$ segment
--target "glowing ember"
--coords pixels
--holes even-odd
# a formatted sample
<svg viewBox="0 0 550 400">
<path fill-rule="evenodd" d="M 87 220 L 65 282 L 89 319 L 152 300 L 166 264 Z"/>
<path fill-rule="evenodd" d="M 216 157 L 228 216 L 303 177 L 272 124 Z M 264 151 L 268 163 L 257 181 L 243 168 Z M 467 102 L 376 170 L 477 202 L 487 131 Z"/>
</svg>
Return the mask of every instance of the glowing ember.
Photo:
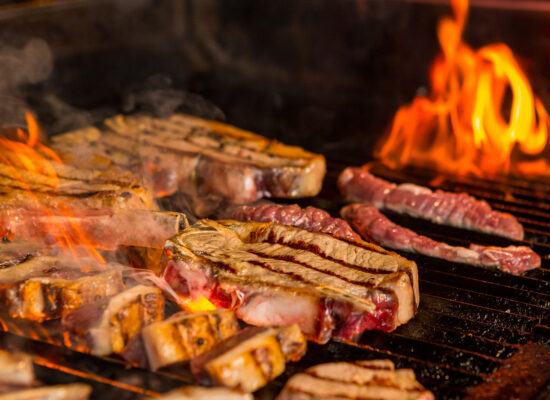
<svg viewBox="0 0 550 400">
<path fill-rule="evenodd" d="M 194 313 L 200 312 L 211 311 L 216 309 L 216 306 L 203 296 L 197 300 L 192 300 L 185 302 L 183 306 L 186 311 Z"/>
<path fill-rule="evenodd" d="M 455 18 L 448 17 L 439 22 L 438 37 L 442 52 L 432 64 L 430 76 L 431 92 L 428 97 L 417 96 L 412 103 L 399 109 L 395 116 L 390 133 L 378 145 L 374 155 L 395 168 L 410 164 L 432 167 L 443 171 L 461 174 L 472 173 L 479 175 L 506 174 L 539 174 L 550 175 L 550 166 L 547 160 L 547 135 L 548 127 L 547 112 L 538 98 L 534 97 L 527 78 L 521 70 L 510 49 L 505 44 L 493 44 L 474 51 L 461 40 L 468 9 L 468 0 L 451 0 Z"/>
<path fill-rule="evenodd" d="M 60 169 L 63 165 L 55 152 L 39 142 L 40 132 L 39 126 L 30 113 L 26 112 L 28 134 L 18 129 L 18 136 L 21 141 L 16 141 L 0 137 L 0 162 L 9 167 L 10 174 L 29 195 L 33 202 L 30 206 L 35 207 L 46 216 L 61 215 L 69 217 L 75 217 L 68 207 L 61 203 L 57 205 L 56 210 L 50 210 L 41 202 L 31 189 L 25 176 L 41 177 L 40 183 L 48 189 L 55 190 L 59 183 L 58 175 L 54 166 L 54 162 Z M 77 224 L 72 223 L 70 233 L 52 219 L 50 230 L 54 238 L 53 243 L 70 253 L 77 261 L 80 256 L 90 257 L 102 263 L 106 262 Z"/>
</svg>

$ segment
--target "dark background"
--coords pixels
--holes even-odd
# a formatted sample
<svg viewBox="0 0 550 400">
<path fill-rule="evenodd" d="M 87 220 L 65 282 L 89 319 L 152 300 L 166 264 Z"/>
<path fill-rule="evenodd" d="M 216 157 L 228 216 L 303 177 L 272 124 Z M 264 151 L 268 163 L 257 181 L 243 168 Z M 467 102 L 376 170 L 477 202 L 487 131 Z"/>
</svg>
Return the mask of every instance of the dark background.
<svg viewBox="0 0 550 400">
<path fill-rule="evenodd" d="M 49 5 L 36 6 L 37 2 L 0 2 L 0 45 L 8 52 L 23 46 L 31 39 L 41 38 L 51 50 L 53 68 L 47 79 L 14 79 L 12 74 L 2 74 L 9 82 L 3 85 L 11 95 L 22 97 L 34 108 L 47 132 L 53 134 L 89 123 L 97 123 L 116 112 L 144 112 L 169 113 L 175 109 L 218 119 L 294 144 L 359 163 L 367 160 L 377 139 L 386 131 L 396 109 L 411 100 L 415 93 L 426 91 L 429 64 L 438 51 L 436 29 L 439 18 L 452 12 L 446 1 L 334 0 L 231 1 L 213 0 L 98 0 L 94 1 L 51 1 Z M 474 0 L 466 30 L 466 39 L 474 48 L 495 42 L 505 42 L 512 48 L 531 79 L 534 90 L 550 106 L 550 4 L 545 1 Z M 28 64 L 44 63 L 44 56 L 28 51 Z"/>
</svg>

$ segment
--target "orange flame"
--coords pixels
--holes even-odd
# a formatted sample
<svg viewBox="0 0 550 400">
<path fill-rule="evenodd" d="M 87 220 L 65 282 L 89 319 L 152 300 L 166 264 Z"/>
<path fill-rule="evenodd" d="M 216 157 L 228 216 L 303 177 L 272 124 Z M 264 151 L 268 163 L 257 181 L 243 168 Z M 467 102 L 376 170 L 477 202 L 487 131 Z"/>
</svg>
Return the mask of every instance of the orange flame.
<svg viewBox="0 0 550 400">
<path fill-rule="evenodd" d="M 33 175 L 39 175 L 46 178 L 45 184 L 55 189 L 59 183 L 59 178 L 52 162 L 63 165 L 59 156 L 52 150 L 40 143 L 40 128 L 30 112 L 26 113 L 28 133 L 17 130 L 18 137 L 22 142 L 0 137 L 0 162 L 9 166 L 12 171 L 11 176 L 17 180 L 35 203 L 35 204 L 44 215 L 52 217 L 54 213 L 44 205 L 33 192 L 28 182 L 20 171 L 25 171 Z M 68 232 L 52 218 L 50 230 L 53 234 L 55 244 L 68 251 L 77 260 L 82 255 L 90 257 L 101 263 L 106 262 L 76 222 L 71 224 L 72 232 Z M 61 203 L 56 211 L 66 216 L 75 217 L 70 209 Z"/>
<path fill-rule="evenodd" d="M 187 311 L 193 313 L 203 312 L 216 310 L 216 306 L 203 296 L 202 296 L 197 300 L 190 300 L 183 303 L 183 308 Z"/>
<path fill-rule="evenodd" d="M 432 64 L 430 73 L 431 91 L 429 97 L 417 96 L 410 105 L 403 106 L 396 113 L 390 134 L 378 143 L 375 155 L 394 168 L 410 164 L 432 167 L 447 172 L 462 174 L 473 173 L 477 175 L 514 174 L 530 173 L 550 175 L 550 166 L 547 160 L 548 114 L 540 100 L 534 96 L 528 81 L 509 48 L 503 44 L 488 45 L 474 52 L 461 38 L 468 11 L 468 0 L 451 0 L 455 18 L 447 17 L 441 20 L 438 29 L 438 38 L 443 51 Z"/>
</svg>

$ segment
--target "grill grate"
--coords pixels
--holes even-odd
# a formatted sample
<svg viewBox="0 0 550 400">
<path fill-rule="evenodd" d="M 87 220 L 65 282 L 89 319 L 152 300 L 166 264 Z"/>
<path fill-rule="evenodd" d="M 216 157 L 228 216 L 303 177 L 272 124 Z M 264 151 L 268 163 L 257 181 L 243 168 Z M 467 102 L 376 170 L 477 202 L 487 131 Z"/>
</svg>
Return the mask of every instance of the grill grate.
<svg viewBox="0 0 550 400">
<path fill-rule="evenodd" d="M 467 388 L 482 382 L 522 346 L 531 342 L 550 343 L 550 183 L 515 179 L 439 178 L 428 170 L 416 168 L 394 171 L 380 164 L 374 164 L 371 170 L 376 175 L 397 182 L 409 182 L 445 190 L 466 191 L 488 201 L 495 208 L 518 216 L 526 228 L 524 244 L 531 247 L 543 257 L 542 268 L 518 277 L 496 271 L 444 261 L 420 255 L 402 253 L 418 263 L 420 277 L 421 303 L 418 314 L 412 321 L 390 333 L 373 331 L 364 333 L 356 343 L 330 343 L 324 346 L 313 344 L 302 361 L 290 364 L 284 374 L 258 393 L 258 399 L 272 399 L 291 375 L 309 366 L 328 361 L 389 358 L 399 367 L 413 368 L 419 380 L 440 398 L 450 399 L 463 397 Z M 58 328 L 5 319 L 4 330 L 11 332 L 0 335 L 0 347 L 18 348 L 35 354 L 39 378 L 46 383 L 60 383 L 78 380 L 92 383 L 98 399 L 122 399 L 136 398 L 136 393 L 153 395 L 193 381 L 188 370 L 184 365 L 164 372 L 154 373 L 126 367 L 120 360 L 83 355 L 62 347 L 58 336 L 43 334 Z M 452 244 L 467 245 L 471 241 L 483 244 L 504 246 L 514 243 L 507 239 L 440 226 L 409 217 L 388 213 L 391 219 L 420 233 Z M 341 205 L 335 184 L 337 175 L 348 163 L 331 160 L 327 180 L 321 195 L 313 199 L 305 199 L 299 204 L 321 207 L 336 215 Z"/>
</svg>

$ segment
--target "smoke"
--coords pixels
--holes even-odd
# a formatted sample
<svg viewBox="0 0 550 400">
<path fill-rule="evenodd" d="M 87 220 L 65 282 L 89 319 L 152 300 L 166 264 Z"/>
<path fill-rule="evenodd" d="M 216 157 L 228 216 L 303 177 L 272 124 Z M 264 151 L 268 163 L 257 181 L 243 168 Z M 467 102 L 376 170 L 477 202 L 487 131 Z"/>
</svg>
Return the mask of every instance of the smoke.
<svg viewBox="0 0 550 400">
<path fill-rule="evenodd" d="M 180 112 L 189 114 L 203 118 L 224 121 L 226 119 L 224 113 L 216 106 L 201 96 L 173 88 L 171 78 L 164 75 L 153 75 L 141 83 L 129 87 L 124 96 L 122 108 L 125 113 L 142 113 L 159 117 L 166 117 L 176 112 Z"/>
</svg>

